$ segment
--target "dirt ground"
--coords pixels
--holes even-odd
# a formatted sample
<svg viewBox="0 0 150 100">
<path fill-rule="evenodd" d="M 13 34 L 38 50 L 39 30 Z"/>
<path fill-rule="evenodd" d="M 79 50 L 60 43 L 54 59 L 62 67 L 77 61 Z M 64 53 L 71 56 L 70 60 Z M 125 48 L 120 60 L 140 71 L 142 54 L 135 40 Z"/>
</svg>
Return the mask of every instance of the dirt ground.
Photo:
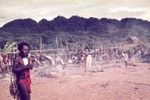
<svg viewBox="0 0 150 100">
<path fill-rule="evenodd" d="M 106 68 L 101 71 L 97 72 L 91 72 L 93 73 L 87 72 L 84 76 L 81 70 L 81 72 L 79 71 L 75 74 L 72 73 L 64 75 L 65 76 L 55 74 L 53 78 L 41 78 L 31 73 L 32 75 L 32 100 L 150 100 L 150 64 L 144 63 L 138 63 L 137 66 L 128 66 L 127 68 L 123 67 L 116 67 Z M 8 89 L 10 81 L 11 80 L 5 79 L 0 79 L 0 100 L 13 100 L 13 99 L 10 95 Z"/>
</svg>

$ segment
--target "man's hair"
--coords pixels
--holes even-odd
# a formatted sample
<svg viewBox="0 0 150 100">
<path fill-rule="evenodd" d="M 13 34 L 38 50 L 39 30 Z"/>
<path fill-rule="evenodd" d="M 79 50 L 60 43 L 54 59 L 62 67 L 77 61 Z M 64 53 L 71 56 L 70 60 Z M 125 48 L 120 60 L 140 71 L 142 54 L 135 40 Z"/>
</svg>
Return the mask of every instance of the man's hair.
<svg viewBox="0 0 150 100">
<path fill-rule="evenodd" d="M 18 44 L 18 49 L 20 52 L 23 48 L 23 46 L 28 46 L 29 50 L 30 48 L 29 44 L 25 42 L 22 42 Z"/>
</svg>

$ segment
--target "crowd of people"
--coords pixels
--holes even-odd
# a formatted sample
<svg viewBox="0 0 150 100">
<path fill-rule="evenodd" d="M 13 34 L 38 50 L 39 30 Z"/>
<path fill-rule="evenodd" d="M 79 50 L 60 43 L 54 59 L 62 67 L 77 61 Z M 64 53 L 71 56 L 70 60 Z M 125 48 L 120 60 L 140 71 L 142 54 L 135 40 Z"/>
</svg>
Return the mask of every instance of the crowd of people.
<svg viewBox="0 0 150 100">
<path fill-rule="evenodd" d="M 64 66 L 68 64 L 73 64 L 84 65 L 83 68 L 87 69 L 89 68 L 90 70 L 91 64 L 95 61 L 100 62 L 104 62 L 111 63 L 111 61 L 116 60 L 122 61 L 125 65 L 126 66 L 128 66 L 128 62 L 130 58 L 131 59 L 136 56 L 136 57 L 140 57 L 140 56 L 144 55 L 144 53 L 143 49 L 138 47 L 136 49 L 134 46 L 134 48 L 127 50 L 122 49 L 118 48 L 114 48 L 98 49 L 93 50 L 87 49 L 82 49 L 75 51 L 65 51 L 65 53 L 61 54 L 60 52 L 56 53 L 55 54 L 54 56 L 50 54 L 46 54 L 46 52 L 39 52 L 29 54 L 33 57 L 34 64 L 35 62 L 35 67 L 42 66 L 44 66 L 44 63 L 47 61 L 49 65 L 53 65 L 62 64 Z M 4 75 L 10 72 L 11 72 L 13 60 L 13 58 L 18 54 L 14 53 L 2 53 L 0 56 L 0 74 Z"/>
<path fill-rule="evenodd" d="M 139 56 L 139 58 L 143 56 L 144 54 L 144 50 L 142 48 L 138 47 L 135 47 L 131 49 L 112 48 L 101 49 L 89 50 L 87 49 L 83 50 L 79 50 L 76 52 L 71 53 L 73 54 L 67 54 L 69 55 L 68 59 L 69 58 L 68 62 L 71 63 L 81 64 L 82 63 L 86 63 L 86 64 L 88 67 L 90 62 L 91 64 L 93 58 L 93 62 L 99 62 L 110 63 L 115 60 L 121 61 L 121 62 L 125 63 L 125 66 L 129 65 L 126 63 L 133 58 L 138 58 Z M 71 57 L 69 56 L 72 55 Z"/>
</svg>

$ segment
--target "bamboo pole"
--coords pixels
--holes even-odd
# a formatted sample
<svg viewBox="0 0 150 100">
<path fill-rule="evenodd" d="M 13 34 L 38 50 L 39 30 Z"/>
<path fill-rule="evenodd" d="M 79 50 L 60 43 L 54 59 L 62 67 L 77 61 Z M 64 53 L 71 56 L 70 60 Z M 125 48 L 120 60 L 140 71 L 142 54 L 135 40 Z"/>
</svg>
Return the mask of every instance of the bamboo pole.
<svg viewBox="0 0 150 100">
<path fill-rule="evenodd" d="M 40 52 L 42 49 L 42 37 L 40 37 Z"/>
<path fill-rule="evenodd" d="M 58 38 L 56 36 L 56 49 L 58 49 Z"/>
</svg>

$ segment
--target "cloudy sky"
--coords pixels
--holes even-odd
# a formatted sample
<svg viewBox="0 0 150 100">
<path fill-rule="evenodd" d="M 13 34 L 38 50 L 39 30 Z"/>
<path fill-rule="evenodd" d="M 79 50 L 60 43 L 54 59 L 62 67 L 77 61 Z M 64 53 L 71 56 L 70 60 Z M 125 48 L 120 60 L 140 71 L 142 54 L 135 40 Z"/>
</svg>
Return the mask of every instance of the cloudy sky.
<svg viewBox="0 0 150 100">
<path fill-rule="evenodd" d="M 139 18 L 150 21 L 150 0 L 0 0 L 0 27 L 4 25 L 6 23 L 12 20 L 20 18 L 31 18 L 37 21 L 38 21 L 44 18 L 50 20 L 51 20 L 57 16 L 59 15 L 63 16 L 67 18 L 71 17 L 72 15 L 76 15 L 81 16 L 86 18 L 93 17 L 101 18 L 103 17 L 119 19 L 126 17 L 132 17 Z"/>
</svg>

